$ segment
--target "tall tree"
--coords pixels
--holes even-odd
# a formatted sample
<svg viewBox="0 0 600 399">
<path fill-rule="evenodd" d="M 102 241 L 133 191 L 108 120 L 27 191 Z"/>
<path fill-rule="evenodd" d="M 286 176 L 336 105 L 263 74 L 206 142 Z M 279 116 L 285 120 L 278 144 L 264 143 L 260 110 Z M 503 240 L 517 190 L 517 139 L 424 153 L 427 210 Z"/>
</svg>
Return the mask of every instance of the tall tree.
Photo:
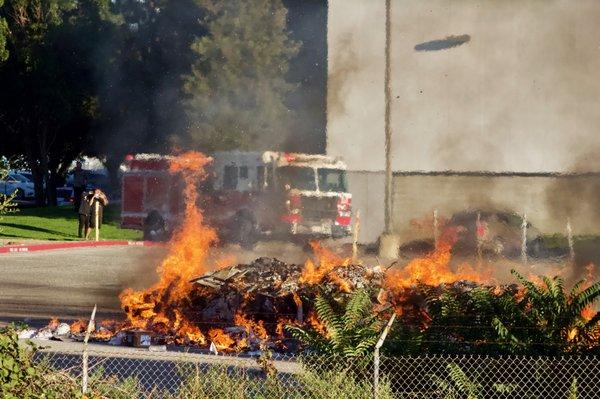
<svg viewBox="0 0 600 399">
<path fill-rule="evenodd" d="M 107 37 L 102 47 L 102 63 L 98 64 L 97 81 L 100 117 L 95 129 L 95 146 L 97 154 L 104 158 L 113 182 L 117 179 L 118 168 L 127 152 L 165 152 L 169 135 L 183 130 L 185 126 L 181 98 L 182 76 L 189 73 L 193 53 L 190 48 L 192 41 L 198 36 L 204 34 L 205 30 L 198 22 L 204 11 L 192 0 L 158 0 L 141 2 L 137 0 L 113 0 L 113 11 L 122 17 L 123 22 Z"/>
<path fill-rule="evenodd" d="M 292 113 L 283 100 L 296 87 L 285 79 L 290 60 L 298 53 L 299 45 L 290 39 L 286 26 L 287 11 L 280 0 L 258 0 L 250 2 L 243 0 L 234 0 L 225 2 L 214 0 L 197 0 L 207 12 L 204 20 L 209 34 L 196 39 L 192 47 L 197 56 L 193 64 L 191 73 L 186 77 L 185 84 L 188 142 L 195 147 L 208 151 L 217 149 L 240 148 L 255 149 L 279 147 L 285 140 L 286 131 L 290 126 Z"/>
<path fill-rule="evenodd" d="M 8 32 L 8 26 L 6 22 L 3 18 L 0 17 L 0 62 L 1 62 L 5 61 L 8 57 L 8 52 L 6 48 L 6 36 Z M 4 3 L 4 0 L 0 0 L 0 8 L 2 8 Z"/>
<path fill-rule="evenodd" d="M 70 164 L 85 148 L 91 123 L 98 111 L 93 82 L 91 62 L 94 58 L 94 46 L 105 29 L 108 12 L 109 0 L 7 0 L 0 10 L 0 17 L 5 19 L 8 27 L 7 46 L 11 57 L 0 66 L 0 84 L 3 94 L 0 98 L 0 129 L 8 139 L 3 145 L 2 152 L 25 155 L 33 176 L 36 189 L 36 201 L 40 206 L 47 201 L 55 203 L 55 187 L 64 177 Z"/>
</svg>

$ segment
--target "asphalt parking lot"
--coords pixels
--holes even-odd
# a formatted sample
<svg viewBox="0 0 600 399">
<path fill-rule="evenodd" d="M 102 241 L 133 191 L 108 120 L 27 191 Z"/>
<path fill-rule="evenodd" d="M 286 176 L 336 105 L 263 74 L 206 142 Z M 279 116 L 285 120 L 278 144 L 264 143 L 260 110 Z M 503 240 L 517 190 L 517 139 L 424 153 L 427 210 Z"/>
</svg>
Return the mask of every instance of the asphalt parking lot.
<svg viewBox="0 0 600 399">
<path fill-rule="evenodd" d="M 118 295 L 125 287 L 141 288 L 152 283 L 155 277 L 154 269 L 166 249 L 153 247 L 149 248 L 129 247 L 106 247 L 104 248 L 86 248 L 20 253 L 0 255 L 0 318 L 41 318 L 58 317 L 62 319 L 74 319 L 88 314 L 96 303 L 102 316 L 111 317 L 120 313 Z"/>
<path fill-rule="evenodd" d="M 88 316 L 95 303 L 98 305 L 99 316 L 103 318 L 118 318 L 122 316 L 119 305 L 118 295 L 125 288 L 141 289 L 149 286 L 157 279 L 156 268 L 166 253 L 165 247 L 114 246 L 112 247 L 65 249 L 23 253 L 0 254 L 0 320 L 48 319 L 52 317 L 63 319 L 75 319 Z M 307 255 L 303 246 L 287 243 L 270 243 L 259 243 L 253 251 L 242 250 L 239 246 L 233 245 L 212 249 L 208 264 L 219 258 L 226 258 L 232 263 L 240 263 L 249 262 L 260 256 L 277 257 L 288 262 L 304 262 Z"/>
</svg>

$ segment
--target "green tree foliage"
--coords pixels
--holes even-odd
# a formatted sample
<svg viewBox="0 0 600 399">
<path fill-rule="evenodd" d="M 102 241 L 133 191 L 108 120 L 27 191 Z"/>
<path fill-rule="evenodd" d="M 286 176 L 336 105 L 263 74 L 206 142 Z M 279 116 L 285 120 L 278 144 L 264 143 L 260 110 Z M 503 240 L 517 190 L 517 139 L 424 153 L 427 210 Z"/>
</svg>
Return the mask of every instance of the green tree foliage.
<svg viewBox="0 0 600 399">
<path fill-rule="evenodd" d="M 95 60 L 95 46 L 106 30 L 109 13 L 109 0 L 5 0 L 0 15 L 6 22 L 8 28 L 7 47 L 11 55 L 0 67 L 0 85 L 4 94 L 0 99 L 0 130 L 7 139 L 1 150 L 5 155 L 24 154 L 32 172 L 36 189 L 36 199 L 39 205 L 45 203 L 45 197 L 54 202 L 56 185 L 62 181 L 70 164 L 89 144 L 89 131 L 97 112 L 97 99 L 95 89 L 92 64 Z M 47 193 L 42 192 L 45 183 Z"/>
<path fill-rule="evenodd" d="M 259 0 L 250 2 L 243 0 L 222 1 L 210 0 L 197 0 L 207 12 L 204 20 L 209 34 L 198 38 L 192 47 L 197 56 L 192 66 L 192 71 L 186 78 L 184 90 L 187 96 L 186 111 L 188 122 L 189 141 L 195 147 L 207 150 L 238 148 L 258 149 L 276 147 L 284 141 L 286 131 L 290 126 L 292 114 L 284 102 L 286 95 L 296 88 L 285 79 L 290 59 L 297 54 L 299 45 L 291 40 L 286 29 L 286 19 L 287 11 L 280 0 Z"/>
<path fill-rule="evenodd" d="M 286 28 L 286 10 L 280 0 L 237 1 L 189 0 L 0 0 L 0 86 L 4 95 L 0 98 L 0 133 L 7 139 L 0 144 L 0 154 L 10 156 L 24 155 L 33 174 L 38 204 L 54 201 L 56 185 L 61 184 L 73 159 L 84 153 L 104 158 L 114 181 L 124 155 L 131 152 L 168 151 L 169 137 L 176 144 L 187 145 L 191 143 L 205 150 L 247 146 L 252 142 L 273 147 L 284 137 L 290 114 L 282 99 L 295 87 L 285 82 L 289 60 L 297 53 L 298 45 L 289 40 Z"/>
<path fill-rule="evenodd" d="M 8 57 L 8 51 L 6 48 L 6 37 L 8 33 L 8 26 L 5 20 L 6 19 L 4 19 L 0 17 L 0 62 L 6 61 Z M 3 7 L 4 1 L 5 0 L 0 0 L 0 8 Z"/>
<path fill-rule="evenodd" d="M 298 339 L 309 347 L 321 353 L 337 355 L 348 357 L 359 357 L 371 354 L 380 334 L 382 326 L 380 321 L 373 309 L 373 305 L 368 291 L 360 289 L 352 294 L 343 308 L 321 293 L 316 298 L 315 306 L 318 318 L 325 327 L 326 331 L 325 335 L 313 329 L 290 326 L 286 327 L 293 337 Z"/>
<path fill-rule="evenodd" d="M 2 220 L 2 216 L 8 213 L 16 210 L 15 205 L 13 201 L 17 193 L 13 193 L 9 195 L 4 194 L 0 194 L 0 223 Z M 0 181 L 3 180 L 7 177 L 9 170 L 9 166 L 8 162 L 4 162 L 3 160 L 0 160 Z M 0 233 L 2 230 L 0 227 Z"/>
<path fill-rule="evenodd" d="M 203 15 L 203 9 L 193 0 L 159 0 L 155 1 L 115 0 L 111 2 L 113 12 L 119 16 L 119 20 L 97 46 L 98 57 L 101 61 L 96 68 L 96 77 L 99 102 L 99 117 L 94 129 L 94 153 L 105 159 L 111 177 L 116 180 L 119 166 L 126 154 L 141 152 L 168 152 L 167 144 L 169 135 L 176 135 L 185 130 L 185 119 L 182 103 L 183 76 L 189 72 L 193 57 L 191 45 L 194 40 L 205 33 L 205 27 L 199 23 Z"/>
</svg>

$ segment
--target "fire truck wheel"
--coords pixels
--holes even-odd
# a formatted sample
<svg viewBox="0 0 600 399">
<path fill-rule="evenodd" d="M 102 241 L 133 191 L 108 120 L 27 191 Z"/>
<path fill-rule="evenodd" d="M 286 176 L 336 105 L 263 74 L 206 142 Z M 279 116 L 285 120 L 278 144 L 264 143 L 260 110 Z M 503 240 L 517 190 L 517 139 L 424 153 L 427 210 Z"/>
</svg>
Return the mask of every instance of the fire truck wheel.
<svg viewBox="0 0 600 399">
<path fill-rule="evenodd" d="M 251 215 L 243 213 L 237 215 L 235 220 L 236 232 L 236 240 L 243 248 L 248 249 L 253 249 L 258 240 L 258 234 L 255 222 Z"/>
<path fill-rule="evenodd" d="M 149 213 L 144 222 L 143 231 L 144 240 L 151 241 L 160 241 L 166 239 L 166 235 L 165 224 L 163 217 L 157 211 L 153 211 Z"/>
</svg>

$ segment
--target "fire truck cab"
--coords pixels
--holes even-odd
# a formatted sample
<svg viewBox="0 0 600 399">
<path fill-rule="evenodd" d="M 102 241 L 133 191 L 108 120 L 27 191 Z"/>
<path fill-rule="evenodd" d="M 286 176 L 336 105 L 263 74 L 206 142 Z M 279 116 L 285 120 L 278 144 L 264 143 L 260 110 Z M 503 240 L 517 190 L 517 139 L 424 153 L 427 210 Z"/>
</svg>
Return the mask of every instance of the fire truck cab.
<svg viewBox="0 0 600 399">
<path fill-rule="evenodd" d="M 208 179 L 200 185 L 200 206 L 208 223 L 218 229 L 223 239 L 236 241 L 245 246 L 251 246 L 259 239 L 266 236 L 299 235 L 340 237 L 350 234 L 351 218 L 351 195 L 348 191 L 346 176 L 346 166 L 340 159 L 319 155 L 273 152 L 253 152 L 232 151 L 214 153 Z M 179 178 L 168 173 L 168 157 L 139 155 L 128 158 L 128 171 L 124 173 L 122 184 L 122 227 L 142 228 L 146 239 L 164 238 L 177 222 L 183 208 L 179 202 L 181 198 L 182 183 Z"/>
</svg>

